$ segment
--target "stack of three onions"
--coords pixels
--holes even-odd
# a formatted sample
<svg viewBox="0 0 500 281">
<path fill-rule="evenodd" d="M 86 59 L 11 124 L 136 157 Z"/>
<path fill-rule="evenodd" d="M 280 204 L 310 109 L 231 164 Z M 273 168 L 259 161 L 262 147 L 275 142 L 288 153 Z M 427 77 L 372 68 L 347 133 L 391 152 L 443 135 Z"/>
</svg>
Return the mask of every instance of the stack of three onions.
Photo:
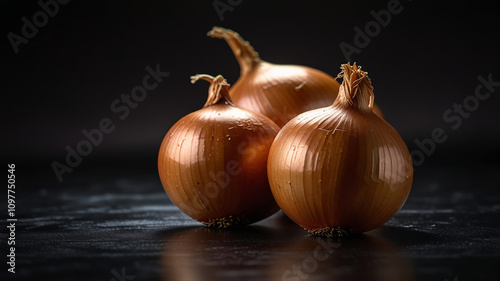
<svg viewBox="0 0 500 281">
<path fill-rule="evenodd" d="M 208 35 L 226 39 L 240 62 L 242 76 L 231 89 L 222 76 L 196 75 L 192 81 L 203 79 L 210 82 L 209 96 L 204 108 L 182 118 L 169 131 L 162 142 L 158 161 L 160 178 L 169 197 L 184 213 L 209 226 L 222 228 L 246 225 L 266 218 L 281 208 L 287 216 L 314 235 L 336 236 L 367 231 L 385 223 L 402 207 L 410 191 L 413 174 L 410 155 L 403 140 L 391 126 L 381 118 L 381 112 L 374 113 L 374 99 L 371 82 L 366 73 L 355 65 L 343 64 L 340 76 L 344 78 L 339 91 L 337 81 L 324 73 L 308 67 L 275 65 L 261 61 L 251 46 L 232 31 L 215 27 Z"/>
</svg>

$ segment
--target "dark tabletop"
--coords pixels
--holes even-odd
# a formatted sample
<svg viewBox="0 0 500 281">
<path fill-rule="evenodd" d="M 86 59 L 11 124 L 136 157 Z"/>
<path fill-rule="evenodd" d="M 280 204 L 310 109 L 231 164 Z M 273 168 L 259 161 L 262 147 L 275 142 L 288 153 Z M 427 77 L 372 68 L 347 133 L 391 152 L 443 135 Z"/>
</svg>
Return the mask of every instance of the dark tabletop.
<svg viewBox="0 0 500 281">
<path fill-rule="evenodd" d="M 342 240 L 318 238 L 309 235 L 280 212 L 265 220 L 239 230 L 210 230 L 185 215 L 170 202 L 155 172 L 126 172 L 100 173 L 79 171 L 74 180 L 51 186 L 36 182 L 36 178 L 26 179 L 38 188 L 18 192 L 16 235 L 16 274 L 1 272 L 1 280 L 72 280 L 362 280 L 499 280 L 500 251 L 499 238 L 499 167 L 493 166 L 470 168 L 432 166 L 415 170 L 415 178 L 411 194 L 402 210 L 382 227 L 361 235 Z M 7 234 L 2 231 L 1 240 L 6 242 Z M 2 242 L 2 254 L 6 246 Z"/>
</svg>

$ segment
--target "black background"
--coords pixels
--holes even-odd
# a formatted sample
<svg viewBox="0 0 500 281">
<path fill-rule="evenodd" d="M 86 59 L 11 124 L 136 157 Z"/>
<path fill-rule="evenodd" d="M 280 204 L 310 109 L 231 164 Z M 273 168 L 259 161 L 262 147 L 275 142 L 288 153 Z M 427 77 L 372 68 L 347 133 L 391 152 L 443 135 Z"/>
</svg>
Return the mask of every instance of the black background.
<svg viewBox="0 0 500 281">
<path fill-rule="evenodd" d="M 223 74 L 231 84 L 239 78 L 239 66 L 224 40 L 208 38 L 205 34 L 214 26 L 222 26 L 237 31 L 254 46 L 264 60 L 275 63 L 307 65 L 337 76 L 340 64 L 347 62 L 338 44 L 342 42 L 354 45 L 355 27 L 363 29 L 373 18 L 369 11 L 387 9 L 387 1 L 305 1 L 243 1 L 232 10 L 224 12 L 222 22 L 211 1 L 72 1 L 60 7 L 59 11 L 28 43 L 20 45 L 16 55 L 6 35 L 11 32 L 21 35 L 22 17 L 32 18 L 41 8 L 35 1 L 1 1 L 2 41 L 1 81 L 2 103 L 2 155 L 28 169 L 47 175 L 57 184 L 57 179 L 50 166 L 54 160 L 64 164 L 67 144 L 75 149 L 78 142 L 85 139 L 80 131 L 95 129 L 102 118 L 110 118 L 116 127 L 71 174 L 65 173 L 64 180 L 78 177 L 79 170 L 91 169 L 104 162 L 109 169 L 117 164 L 155 170 L 157 152 L 163 136 L 176 121 L 188 113 L 201 108 L 206 98 L 208 84 L 190 85 L 189 77 L 196 73 Z M 376 101 L 381 107 L 388 121 L 399 131 L 411 150 L 416 149 L 415 140 L 429 138 L 433 129 L 442 128 L 448 137 L 423 163 L 467 164 L 477 162 L 498 163 L 500 134 L 498 89 L 485 101 L 455 130 L 443 118 L 443 113 L 474 93 L 480 75 L 486 78 L 490 73 L 494 81 L 500 81 L 499 65 L 500 35 L 499 11 L 491 2 L 455 1 L 451 4 L 422 1 L 401 1 L 402 12 L 392 16 L 390 24 L 382 29 L 359 54 L 353 54 L 351 58 L 369 72 L 375 89 Z M 129 94 L 133 87 L 141 84 L 148 65 L 154 68 L 157 64 L 170 75 L 122 121 L 109 107 L 123 93 Z"/>
</svg>

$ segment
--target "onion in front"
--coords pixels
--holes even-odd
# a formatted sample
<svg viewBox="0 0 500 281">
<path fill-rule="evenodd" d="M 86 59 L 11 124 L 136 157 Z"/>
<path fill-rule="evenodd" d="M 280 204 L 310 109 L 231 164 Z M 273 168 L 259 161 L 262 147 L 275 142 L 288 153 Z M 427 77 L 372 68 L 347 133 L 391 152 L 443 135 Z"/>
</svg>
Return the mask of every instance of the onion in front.
<svg viewBox="0 0 500 281">
<path fill-rule="evenodd" d="M 233 105 L 228 92 L 229 85 L 222 76 L 213 77 L 206 75 L 192 76 L 192 82 L 202 79 L 210 82 L 209 95 L 204 108 L 183 117 L 168 131 L 161 145 L 158 160 L 159 175 L 165 190 L 171 200 L 175 204 L 186 214 L 210 227 L 223 228 L 249 224 L 265 218 L 279 210 L 274 200 L 269 187 L 266 168 L 268 152 L 274 138 L 280 128 L 268 118 L 260 114 L 241 109 Z"/>
<path fill-rule="evenodd" d="M 413 169 L 410 154 L 404 142 L 395 129 L 373 112 L 373 92 L 371 82 L 367 74 L 355 65 L 343 64 L 340 76 L 344 78 L 337 98 L 331 106 L 306 112 L 293 119 L 282 128 L 271 147 L 268 162 L 268 173 L 272 192 L 277 203 L 289 218 L 314 235 L 331 236 L 341 236 L 350 233 L 361 233 L 375 228 L 385 223 L 399 211 L 408 197 L 412 185 Z"/>
</svg>

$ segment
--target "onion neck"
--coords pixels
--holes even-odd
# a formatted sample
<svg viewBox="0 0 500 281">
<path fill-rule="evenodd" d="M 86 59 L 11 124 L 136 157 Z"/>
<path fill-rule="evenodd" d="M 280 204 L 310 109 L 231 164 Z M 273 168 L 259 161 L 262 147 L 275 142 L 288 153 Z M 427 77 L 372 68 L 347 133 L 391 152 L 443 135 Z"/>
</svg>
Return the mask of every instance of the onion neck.
<svg viewBox="0 0 500 281">
<path fill-rule="evenodd" d="M 250 44 L 246 41 L 241 38 L 239 34 L 231 30 L 219 27 L 213 27 L 212 31 L 209 31 L 207 35 L 213 38 L 225 39 L 232 50 L 239 64 L 240 68 L 240 76 L 244 76 L 248 74 L 261 60 L 258 54 Z"/>
<path fill-rule="evenodd" d="M 195 84 L 194 83 L 201 79 L 210 82 L 209 92 L 207 100 L 204 106 L 205 107 L 217 104 L 226 104 L 234 106 L 234 105 L 229 95 L 229 85 L 222 75 L 215 76 L 215 78 L 209 75 L 205 74 L 198 74 L 191 77 L 191 83 Z"/>
<path fill-rule="evenodd" d="M 349 63 L 341 65 L 341 73 L 336 77 L 338 78 L 343 77 L 343 81 L 340 87 L 338 96 L 332 106 L 350 107 L 372 112 L 374 101 L 373 86 L 367 72 L 362 71 L 355 63 L 351 66 Z"/>
</svg>

